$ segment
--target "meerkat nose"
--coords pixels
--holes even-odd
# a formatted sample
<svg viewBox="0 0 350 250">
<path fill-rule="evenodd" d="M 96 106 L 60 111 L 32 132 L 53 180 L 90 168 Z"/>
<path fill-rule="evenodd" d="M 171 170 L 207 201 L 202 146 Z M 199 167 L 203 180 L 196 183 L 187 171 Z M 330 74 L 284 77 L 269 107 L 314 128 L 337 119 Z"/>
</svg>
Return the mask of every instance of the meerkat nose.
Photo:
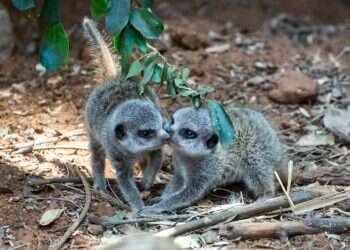
<svg viewBox="0 0 350 250">
<path fill-rule="evenodd" d="M 164 124 L 164 129 L 168 135 L 170 139 L 171 136 L 172 138 L 172 136 L 174 133 L 172 129 L 171 128 L 170 124 L 166 124 L 165 126 Z"/>
<path fill-rule="evenodd" d="M 167 130 L 163 129 L 161 129 L 160 133 L 160 137 L 165 140 L 169 139 L 170 137 L 170 135 Z"/>
</svg>

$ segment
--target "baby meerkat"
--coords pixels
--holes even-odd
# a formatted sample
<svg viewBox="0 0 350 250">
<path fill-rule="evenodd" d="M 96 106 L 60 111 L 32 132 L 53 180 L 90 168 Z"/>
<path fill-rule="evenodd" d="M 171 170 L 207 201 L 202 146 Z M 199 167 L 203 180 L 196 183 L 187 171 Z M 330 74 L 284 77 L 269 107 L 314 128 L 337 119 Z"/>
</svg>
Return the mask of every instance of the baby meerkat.
<svg viewBox="0 0 350 250">
<path fill-rule="evenodd" d="M 140 196 L 133 177 L 132 168 L 136 160 L 144 161 L 147 158 L 148 164 L 144 172 L 144 176 L 141 183 L 144 189 L 149 189 L 153 182 L 156 174 L 161 165 L 162 159 L 162 146 L 164 142 L 169 136 L 163 128 L 164 120 L 154 94 L 150 92 L 144 96 L 138 95 L 138 88 L 136 82 L 123 79 L 120 75 L 118 70 L 119 66 L 113 57 L 101 34 L 98 31 L 94 22 L 88 18 L 84 18 L 83 25 L 86 36 L 89 40 L 94 50 L 94 56 L 97 57 L 97 65 L 103 78 L 103 83 L 97 86 L 90 95 L 87 102 L 85 115 L 86 121 L 86 125 L 90 138 L 91 160 L 95 188 L 102 191 L 106 190 L 105 176 L 104 173 L 106 156 L 110 160 L 117 173 L 117 182 L 124 198 L 134 211 L 142 208 L 144 204 Z"/>
<path fill-rule="evenodd" d="M 173 149 L 173 157 L 174 175 L 162 194 L 159 202 L 142 210 L 144 214 L 151 213 L 159 213 L 189 206 L 204 196 L 213 188 L 239 182 L 243 183 L 256 198 L 273 195 L 275 191 L 274 172 L 282 157 L 282 148 L 277 134 L 261 113 L 245 108 L 228 107 L 226 111 L 230 117 L 234 126 L 235 136 L 232 143 L 224 147 L 220 145 L 218 136 L 212 127 L 208 109 L 202 108 L 186 107 L 176 111 L 168 128 L 168 132 L 171 137 L 171 145 Z"/>
</svg>

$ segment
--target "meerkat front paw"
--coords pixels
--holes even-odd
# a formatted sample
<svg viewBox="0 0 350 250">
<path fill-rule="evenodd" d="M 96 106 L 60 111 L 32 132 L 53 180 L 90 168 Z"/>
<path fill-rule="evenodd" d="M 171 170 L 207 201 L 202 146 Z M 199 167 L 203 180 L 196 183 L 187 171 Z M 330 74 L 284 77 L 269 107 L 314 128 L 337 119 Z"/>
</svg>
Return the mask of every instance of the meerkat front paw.
<svg viewBox="0 0 350 250">
<path fill-rule="evenodd" d="M 154 197 L 147 201 L 147 205 L 149 206 L 154 205 L 158 203 L 162 200 L 161 196 L 157 197 Z"/>
<path fill-rule="evenodd" d="M 154 205 L 145 207 L 139 211 L 139 214 L 142 216 L 147 216 L 158 215 L 166 211 L 166 210 L 160 207 L 156 204 Z"/>
</svg>

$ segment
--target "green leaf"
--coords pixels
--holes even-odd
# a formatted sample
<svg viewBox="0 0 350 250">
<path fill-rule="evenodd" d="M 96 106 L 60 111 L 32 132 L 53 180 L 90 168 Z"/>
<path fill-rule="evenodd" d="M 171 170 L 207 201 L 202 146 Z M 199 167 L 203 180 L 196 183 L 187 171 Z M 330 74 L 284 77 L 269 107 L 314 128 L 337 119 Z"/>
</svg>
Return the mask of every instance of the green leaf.
<svg viewBox="0 0 350 250">
<path fill-rule="evenodd" d="M 120 59 L 122 70 L 122 75 L 125 76 L 128 72 L 130 64 L 132 60 L 131 54 L 128 54 L 124 51 L 120 51 L 121 59 Z"/>
<path fill-rule="evenodd" d="M 162 84 L 166 81 L 167 81 L 168 68 L 168 66 L 169 68 L 168 63 L 165 63 L 163 69 L 161 79 L 161 84 Z"/>
<path fill-rule="evenodd" d="M 145 37 L 149 39 L 154 39 L 158 37 L 163 31 L 164 27 L 160 20 L 155 16 L 147 9 L 143 8 L 136 8 L 131 12 L 130 21 L 131 23 L 135 28 L 137 30 Z"/>
<path fill-rule="evenodd" d="M 47 26 L 49 26 L 53 24 L 58 23 L 60 19 L 60 0 L 45 0 L 40 14 L 40 18 L 41 22 Z"/>
<path fill-rule="evenodd" d="M 188 68 L 183 68 L 181 72 L 181 78 L 185 81 L 187 81 L 188 77 L 189 77 L 190 71 Z"/>
<path fill-rule="evenodd" d="M 194 98 L 193 96 L 191 100 L 194 107 L 195 106 L 197 108 L 199 108 L 200 107 L 202 103 L 202 98 L 201 100 L 200 96 L 194 96 Z"/>
<path fill-rule="evenodd" d="M 34 7 L 35 5 L 34 0 L 12 0 L 12 4 L 18 9 L 21 11 L 27 10 Z"/>
<path fill-rule="evenodd" d="M 113 36 L 112 42 L 112 46 L 115 50 L 120 51 L 119 44 L 120 46 L 120 40 L 122 32 L 118 33 Z"/>
<path fill-rule="evenodd" d="M 209 100 L 208 103 L 208 107 L 210 115 L 212 125 L 215 131 L 217 132 L 220 139 L 221 144 L 226 145 L 228 145 L 232 143 L 235 133 L 234 127 L 231 120 L 229 116 L 226 112 L 223 106 L 220 102 L 213 100 Z"/>
<path fill-rule="evenodd" d="M 127 75 L 126 77 L 127 79 L 137 75 L 140 74 L 145 67 L 146 66 L 139 61 L 140 60 L 135 60 L 131 65 Z"/>
<path fill-rule="evenodd" d="M 62 23 L 57 23 L 48 27 L 48 28 L 44 34 L 40 43 L 40 49 L 39 51 L 41 64 L 48 70 L 52 70 L 56 69 L 62 65 L 68 56 L 69 52 L 69 43 L 67 34 L 64 29 Z"/>
<path fill-rule="evenodd" d="M 114 34 L 118 33 L 127 25 L 129 18 L 130 4 L 130 0 L 108 0 L 108 10 L 105 18 L 106 28 L 109 33 Z"/>
<path fill-rule="evenodd" d="M 121 32 L 120 37 L 117 42 L 118 44 L 118 50 L 121 52 L 125 52 L 126 54 L 130 54 L 135 47 L 141 47 L 146 46 L 145 43 L 144 39 L 141 34 L 130 25 L 127 25 L 123 31 Z"/>
<path fill-rule="evenodd" d="M 175 81 L 174 82 L 176 87 L 180 88 L 184 86 L 184 82 L 183 79 L 177 78 L 173 80 Z"/>
<path fill-rule="evenodd" d="M 152 0 L 140 0 L 140 3 L 141 7 L 146 8 L 151 8 L 153 7 L 154 1 Z"/>
<path fill-rule="evenodd" d="M 167 65 L 167 90 L 169 94 L 170 95 L 173 102 L 175 102 L 177 95 L 175 84 L 175 80 L 174 82 L 176 76 L 174 67 L 171 65 Z"/>
<path fill-rule="evenodd" d="M 197 91 L 198 91 L 199 95 L 202 97 L 203 97 L 210 93 L 215 92 L 215 88 L 208 86 L 202 85 L 204 86 L 200 86 Z"/>
<path fill-rule="evenodd" d="M 143 54 L 147 53 L 148 47 L 147 49 L 147 44 L 145 39 L 140 32 L 136 31 L 138 35 L 136 37 L 135 42 L 136 40 L 136 45 L 140 50 Z"/>
<path fill-rule="evenodd" d="M 155 60 L 151 61 L 149 61 L 144 71 L 144 75 L 143 78 L 139 84 L 139 92 L 141 96 L 144 92 L 145 87 L 147 83 L 151 80 L 155 70 L 156 62 L 156 57 Z"/>
<path fill-rule="evenodd" d="M 161 64 L 156 64 L 153 75 L 151 81 L 157 83 L 161 83 L 162 75 L 164 66 Z"/>
<path fill-rule="evenodd" d="M 191 97 L 198 96 L 198 93 L 195 91 L 191 89 L 186 89 L 179 92 L 180 97 L 181 96 L 186 97 Z"/>
<path fill-rule="evenodd" d="M 176 87 L 175 86 L 174 81 L 168 81 L 167 84 L 168 93 L 169 93 L 173 102 L 175 102 L 175 101 L 177 97 Z"/>
<path fill-rule="evenodd" d="M 107 0 L 90 0 L 90 11 L 91 15 L 94 19 L 98 20 L 102 17 L 105 16 L 108 10 L 108 5 Z"/>
</svg>

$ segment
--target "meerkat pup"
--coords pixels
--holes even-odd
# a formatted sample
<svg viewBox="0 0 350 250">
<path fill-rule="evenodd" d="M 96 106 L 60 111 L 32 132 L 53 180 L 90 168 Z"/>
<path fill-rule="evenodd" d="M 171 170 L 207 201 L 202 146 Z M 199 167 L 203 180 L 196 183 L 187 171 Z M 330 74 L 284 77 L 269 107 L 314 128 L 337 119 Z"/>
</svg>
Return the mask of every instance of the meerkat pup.
<svg viewBox="0 0 350 250">
<path fill-rule="evenodd" d="M 141 184 L 144 189 L 149 189 L 153 182 L 156 174 L 161 165 L 162 159 L 162 153 L 161 148 L 165 140 L 169 137 L 167 133 L 163 128 L 163 118 L 156 101 L 155 95 L 150 92 L 144 96 L 139 96 L 136 82 L 123 79 L 120 75 L 118 69 L 120 67 L 114 59 L 102 36 L 97 29 L 96 24 L 88 18 L 84 18 L 83 22 L 83 26 L 86 36 L 89 40 L 95 56 L 97 60 L 96 66 L 99 67 L 100 73 L 103 77 L 103 83 L 97 86 L 90 95 L 87 102 L 85 115 L 87 128 L 90 139 L 91 158 L 92 170 L 94 181 L 94 187 L 101 191 L 106 191 L 106 185 L 104 172 L 105 168 L 105 160 L 106 156 L 110 160 L 112 165 L 116 170 L 116 176 L 118 185 L 124 198 L 133 210 L 138 210 L 142 208 L 144 204 L 140 196 L 133 177 L 132 167 L 137 160 L 143 161 L 147 159 L 148 165 L 145 169 L 143 178 Z"/>
<path fill-rule="evenodd" d="M 250 109 L 229 107 L 226 110 L 231 119 L 234 126 L 235 136 L 232 143 L 224 147 L 219 144 L 219 138 L 212 126 L 208 109 L 204 108 L 187 107 L 177 110 L 173 115 L 172 120 L 168 127 L 168 132 L 171 137 L 170 143 L 173 149 L 173 159 L 174 175 L 162 194 L 159 202 L 144 209 L 142 213 L 159 213 L 189 206 L 203 197 L 213 188 L 239 182 L 243 182 L 248 189 L 256 198 L 273 195 L 275 191 L 274 171 L 282 156 L 282 148 L 277 135 L 262 114 Z"/>
</svg>

